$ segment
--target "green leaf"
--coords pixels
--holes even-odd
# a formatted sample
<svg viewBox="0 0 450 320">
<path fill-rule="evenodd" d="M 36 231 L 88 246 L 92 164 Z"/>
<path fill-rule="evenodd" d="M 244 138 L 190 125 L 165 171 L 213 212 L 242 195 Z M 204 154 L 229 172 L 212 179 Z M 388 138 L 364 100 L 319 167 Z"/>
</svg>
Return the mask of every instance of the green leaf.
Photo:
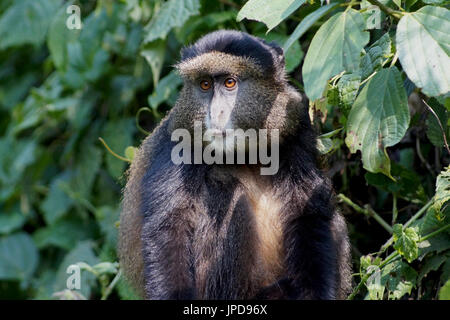
<svg viewBox="0 0 450 320">
<path fill-rule="evenodd" d="M 161 80 L 156 87 L 153 93 L 148 97 L 149 105 L 153 108 L 151 109 L 157 110 L 158 106 L 169 98 L 177 89 L 179 85 L 181 85 L 182 81 L 178 74 L 174 71 L 172 71 Z"/>
<path fill-rule="evenodd" d="M 52 20 L 48 18 L 53 16 L 57 10 L 61 2 L 60 0 L 42 0 L 38 1 L 34 0 L 23 0 L 19 1 L 15 1 L 1 17 L 0 20 L 0 49 L 27 44 L 40 45 L 45 39 L 49 25 Z"/>
<path fill-rule="evenodd" d="M 394 66 L 392 68 L 380 70 L 374 77 L 369 80 L 358 96 L 349 115 L 347 126 L 347 136 L 345 141 L 351 152 L 354 153 L 358 150 L 361 150 L 363 163 L 365 169 L 373 173 L 380 172 L 392 178 L 390 171 L 390 161 L 386 151 L 386 147 L 393 146 L 401 140 L 405 133 L 409 125 L 410 117 L 407 101 L 406 93 L 404 88 L 400 73 Z"/>
<path fill-rule="evenodd" d="M 40 208 L 43 212 L 46 223 L 50 225 L 55 223 L 59 219 L 66 214 L 71 207 L 73 203 L 72 199 L 66 194 L 62 185 L 64 183 L 68 183 L 72 177 L 71 173 L 66 171 L 61 174 L 53 179 L 50 185 L 50 188 L 48 193 L 44 200 L 41 204 Z"/>
<path fill-rule="evenodd" d="M 360 54 L 363 48 L 369 42 L 369 33 L 365 31 L 365 23 L 360 13 L 353 9 L 335 14 L 322 25 L 314 36 L 306 55 L 302 72 L 305 85 L 305 91 L 311 101 L 315 100 L 321 97 L 326 86 L 327 81 L 332 77 L 344 71 L 350 72 L 355 71 L 359 68 L 360 60 Z"/>
<path fill-rule="evenodd" d="M 430 140 L 433 145 L 440 147 L 444 147 L 444 136 L 445 134 L 448 142 L 448 124 L 447 126 L 448 119 L 447 110 L 440 104 L 434 99 L 429 99 L 428 104 L 433 110 L 436 115 L 437 115 L 438 119 L 436 119 L 435 115 L 430 111 L 428 111 L 427 119 L 426 121 L 427 131 L 426 131 L 428 139 Z M 440 123 L 442 125 L 443 131 L 441 128 Z"/>
<path fill-rule="evenodd" d="M 344 112 L 348 112 L 353 104 L 356 98 L 359 88 L 361 81 L 361 75 L 354 73 L 349 74 L 344 74 L 340 79 L 337 85 L 339 106 Z"/>
<path fill-rule="evenodd" d="M 199 14 L 200 4 L 200 0 L 169 0 L 163 3 L 159 11 L 154 14 L 150 22 L 145 27 L 145 36 L 144 43 L 147 43 L 157 39 L 165 39 L 170 30 L 175 27 L 179 27 L 183 26 L 190 16 Z"/>
<path fill-rule="evenodd" d="M 417 87 L 421 88 L 423 93 L 429 96 L 437 96 L 450 92 L 450 32 L 450 11 L 441 7 L 426 6 L 415 12 L 405 14 L 401 19 L 398 25 L 396 35 L 396 45 L 399 58 L 403 68 L 409 79 L 411 79 Z"/>
<path fill-rule="evenodd" d="M 435 255 L 427 260 L 425 264 L 423 266 L 420 271 L 419 276 L 417 281 L 419 282 L 431 271 L 435 271 L 439 269 L 441 265 L 443 265 L 445 261 L 449 260 L 450 258 L 450 253 L 448 254 L 443 254 L 439 255 L 439 254 Z"/>
<path fill-rule="evenodd" d="M 53 62 L 58 69 L 65 69 L 68 63 L 67 43 L 75 41 L 78 37 L 81 30 L 75 29 L 71 29 L 67 28 L 66 23 L 68 16 L 66 12 L 67 7 L 73 3 L 73 1 L 70 1 L 60 8 L 56 15 L 53 19 L 50 25 L 48 33 L 47 41 L 47 45 L 49 49 Z"/>
<path fill-rule="evenodd" d="M 449 200 L 450 200 L 450 166 L 449 166 L 439 174 L 437 178 L 436 185 L 436 193 L 435 193 L 433 206 L 436 211 L 440 211 L 443 205 Z"/>
<path fill-rule="evenodd" d="M 405 257 L 406 260 L 410 263 L 418 257 L 418 246 L 419 236 L 416 229 L 410 227 L 403 229 L 403 225 L 399 224 L 395 224 L 393 227 L 393 237 L 395 242 L 393 246 L 401 256 Z"/>
<path fill-rule="evenodd" d="M 67 280 L 70 275 L 66 272 L 68 267 L 78 263 L 83 262 L 89 265 L 95 265 L 99 263 L 98 259 L 95 255 L 90 241 L 82 241 L 84 242 L 79 242 L 77 246 L 67 254 L 62 262 L 59 266 L 55 278 L 55 283 L 52 291 L 61 291 L 67 288 Z M 87 272 L 83 272 L 81 275 L 81 288 L 80 290 L 81 294 L 89 299 L 91 291 L 91 288 L 95 286 L 95 276 Z"/>
<path fill-rule="evenodd" d="M 117 244 L 118 230 L 115 223 L 119 220 L 119 211 L 110 207 L 105 206 L 100 208 L 95 211 L 95 216 L 97 221 L 100 226 L 100 229 L 105 239 L 106 243 L 110 245 L 113 248 L 115 248 Z"/>
<path fill-rule="evenodd" d="M 94 232 L 93 225 L 79 219 L 69 218 L 71 219 L 63 219 L 56 222 L 50 226 L 38 229 L 33 235 L 33 238 L 38 248 L 40 249 L 53 246 L 67 250 L 74 248 L 78 242 L 88 239 L 94 236 Z"/>
<path fill-rule="evenodd" d="M 2 211 L 0 206 L 0 235 L 3 234 L 8 234 L 20 228 L 25 224 L 26 218 L 24 214 L 20 212 L 20 209 L 16 207 L 12 210 L 8 212 Z"/>
<path fill-rule="evenodd" d="M 402 260 L 398 260 L 390 263 L 385 266 L 382 270 L 381 283 L 385 285 L 389 292 L 388 299 L 399 299 L 406 294 L 410 294 L 412 289 L 415 285 L 417 276 L 417 272 Z"/>
<path fill-rule="evenodd" d="M 133 161 L 137 152 L 137 148 L 132 146 L 128 146 L 125 150 L 125 155 L 128 160 Z"/>
<path fill-rule="evenodd" d="M 382 63 L 391 55 L 391 40 L 388 33 L 385 33 L 382 37 L 372 44 L 368 49 L 366 54 L 362 57 L 361 64 L 361 78 L 364 80 L 374 72 L 382 67 Z"/>
<path fill-rule="evenodd" d="M 302 5 L 307 0 L 293 0 L 277 1 L 255 0 L 248 0 L 245 4 L 241 9 L 238 14 L 237 19 L 238 22 L 245 18 L 250 20 L 254 20 L 262 22 L 268 27 L 268 32 L 271 30 L 284 20 Z"/>
<path fill-rule="evenodd" d="M 287 51 L 293 43 L 294 43 L 318 20 L 328 12 L 339 4 L 333 3 L 323 6 L 307 15 L 298 25 L 293 32 L 285 42 L 283 47 L 284 51 Z"/>
<path fill-rule="evenodd" d="M 108 122 L 104 128 L 102 135 L 104 139 L 111 149 L 120 155 L 124 149 L 133 143 L 132 137 L 136 130 L 135 122 L 134 118 L 127 118 L 125 119 L 113 120 Z M 108 152 L 106 154 L 106 163 L 108 171 L 113 177 L 117 178 L 122 175 L 124 170 L 127 163 L 117 158 Z"/>
<path fill-rule="evenodd" d="M 158 40 L 148 44 L 144 46 L 144 48 L 140 53 L 146 60 L 150 66 L 152 71 L 153 79 L 154 86 L 157 86 L 164 61 L 166 50 L 166 42 L 162 40 Z"/>
<path fill-rule="evenodd" d="M 445 2 L 445 0 L 422 0 L 423 3 L 430 4 L 440 4 Z"/>
<path fill-rule="evenodd" d="M 7 280 L 18 280 L 27 281 L 32 275 L 37 267 L 39 258 L 37 249 L 31 237 L 26 233 L 17 233 L 4 238 L 0 239 L 0 279 Z"/>
<path fill-rule="evenodd" d="M 447 280 L 447 282 L 441 288 L 439 291 L 439 300 L 450 300 L 450 280 Z"/>
</svg>

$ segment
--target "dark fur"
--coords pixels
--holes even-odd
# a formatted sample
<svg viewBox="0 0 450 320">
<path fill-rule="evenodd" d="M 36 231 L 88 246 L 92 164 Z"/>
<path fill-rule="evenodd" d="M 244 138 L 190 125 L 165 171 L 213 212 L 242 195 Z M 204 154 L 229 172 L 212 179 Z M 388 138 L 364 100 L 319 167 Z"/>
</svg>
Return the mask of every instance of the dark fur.
<svg viewBox="0 0 450 320">
<path fill-rule="evenodd" d="M 334 208 L 330 183 L 316 167 L 316 138 L 310 124 L 308 115 L 297 94 L 287 83 L 265 94 L 262 101 L 267 108 L 281 108 L 287 112 L 265 113 L 266 121 L 272 128 L 276 122 L 283 131 L 280 149 L 280 168 L 277 174 L 264 177 L 264 184 L 276 194 L 281 206 L 279 216 L 282 226 L 282 268 L 275 281 L 268 283 L 267 271 L 260 267 L 254 213 L 240 176 L 242 167 L 251 172 L 257 172 L 258 166 L 220 165 L 174 165 L 169 158 L 174 143 L 169 140 L 172 130 L 192 98 L 185 87 L 176 106 L 151 136 L 145 140 L 130 170 L 130 176 L 125 190 L 120 230 L 119 256 L 126 275 L 141 294 L 150 299 L 328 299 L 345 298 L 350 286 L 349 247 L 345 222 L 342 217 Z M 183 53 L 184 59 L 210 51 L 227 50 L 223 48 L 258 47 L 253 41 L 258 41 L 261 48 L 248 51 L 258 63 L 266 63 L 264 51 L 271 55 L 279 50 L 266 48 L 268 44 L 240 33 L 240 40 L 236 40 L 235 32 L 228 34 L 219 33 L 220 37 L 206 38 Z M 280 93 L 292 98 L 285 104 L 276 106 L 275 98 Z M 263 79 L 260 84 L 270 89 L 270 83 Z M 196 117 L 189 115 L 189 123 Z M 240 54 L 229 49 L 227 53 Z"/>
</svg>

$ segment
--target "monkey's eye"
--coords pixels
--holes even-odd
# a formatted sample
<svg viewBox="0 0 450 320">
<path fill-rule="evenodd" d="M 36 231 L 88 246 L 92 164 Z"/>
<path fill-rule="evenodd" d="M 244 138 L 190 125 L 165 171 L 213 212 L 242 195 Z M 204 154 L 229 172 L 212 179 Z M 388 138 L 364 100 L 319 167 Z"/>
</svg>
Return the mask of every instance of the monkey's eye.
<svg viewBox="0 0 450 320">
<path fill-rule="evenodd" d="M 230 89 L 234 88 L 236 84 L 236 80 L 232 78 L 227 78 L 224 83 L 225 87 L 229 89 Z"/>
<path fill-rule="evenodd" d="M 211 84 L 210 81 L 206 80 L 204 80 L 200 82 L 200 86 L 204 91 L 205 89 L 205 91 L 210 89 L 211 88 Z"/>
</svg>

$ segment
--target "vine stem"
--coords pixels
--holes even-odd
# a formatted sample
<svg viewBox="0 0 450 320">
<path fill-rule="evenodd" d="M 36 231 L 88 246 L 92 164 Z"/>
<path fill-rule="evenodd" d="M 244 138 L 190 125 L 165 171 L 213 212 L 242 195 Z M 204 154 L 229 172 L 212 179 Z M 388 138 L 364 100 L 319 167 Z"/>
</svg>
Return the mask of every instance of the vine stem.
<svg viewBox="0 0 450 320">
<path fill-rule="evenodd" d="M 368 206 L 364 208 L 361 207 L 356 204 L 351 200 L 344 195 L 339 193 L 338 197 L 341 201 L 347 204 L 353 208 L 354 210 L 367 216 L 370 217 L 374 218 L 381 226 L 391 234 L 393 233 L 393 230 L 391 226 L 372 209 Z"/>
<path fill-rule="evenodd" d="M 123 157 L 119 155 L 113 151 L 111 149 L 101 137 L 98 138 L 109 152 L 115 157 L 123 161 L 131 163 L 131 160 L 127 158 Z"/>
<path fill-rule="evenodd" d="M 347 300 L 352 300 L 356 295 L 361 288 L 366 282 L 370 276 L 370 274 L 365 274 L 361 279 L 361 280 L 353 291 L 348 297 Z M 422 237 L 418 240 L 419 243 L 429 239 L 446 230 L 450 228 L 450 224 L 448 224 Z M 394 260 L 395 259 L 400 256 L 398 252 L 394 251 L 379 265 L 379 269 L 383 267 Z"/>
<path fill-rule="evenodd" d="M 121 277 L 122 271 L 120 268 L 118 272 L 112 281 L 109 285 L 105 290 L 103 294 L 102 295 L 101 300 L 106 300 L 111 293 L 117 283 Z"/>
<path fill-rule="evenodd" d="M 370 3 L 379 7 L 382 11 L 398 20 L 400 20 L 403 15 L 403 13 L 399 11 L 394 10 L 388 7 L 377 0 L 366 0 Z"/>
</svg>

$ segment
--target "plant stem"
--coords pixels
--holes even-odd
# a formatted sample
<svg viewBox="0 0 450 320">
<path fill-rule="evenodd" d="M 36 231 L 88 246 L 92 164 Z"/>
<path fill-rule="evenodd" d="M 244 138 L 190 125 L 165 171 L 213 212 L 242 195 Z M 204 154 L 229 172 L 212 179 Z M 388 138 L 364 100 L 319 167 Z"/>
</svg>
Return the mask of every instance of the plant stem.
<svg viewBox="0 0 450 320">
<path fill-rule="evenodd" d="M 368 2 L 379 7 L 382 11 L 398 20 L 403 16 L 403 13 L 399 11 L 394 10 L 388 7 L 377 0 L 368 0 Z"/>
<path fill-rule="evenodd" d="M 385 221 L 371 208 L 370 208 L 367 204 L 365 208 L 360 207 L 344 195 L 339 193 L 338 198 L 343 202 L 344 202 L 350 206 L 356 211 L 365 215 L 373 218 L 386 230 L 387 230 L 391 235 L 393 231 L 391 226 Z"/>
<path fill-rule="evenodd" d="M 122 271 L 120 268 L 118 272 L 112 281 L 109 285 L 105 290 L 102 295 L 101 300 L 106 300 L 111 293 L 121 276 L 122 272 Z"/>
<path fill-rule="evenodd" d="M 366 282 L 370 275 L 371 274 L 365 274 L 361 279 L 361 280 L 353 291 L 348 297 L 347 300 L 352 300 L 356 295 L 361 288 Z M 419 241 L 420 242 L 427 240 L 432 237 L 444 231 L 449 228 L 450 228 L 450 224 L 447 225 L 442 227 L 435 231 L 430 233 L 425 236 L 420 238 Z M 400 256 L 398 252 L 394 250 L 379 266 L 380 269 L 395 259 Z M 425 205 L 426 206 L 429 204 Z"/>
</svg>

